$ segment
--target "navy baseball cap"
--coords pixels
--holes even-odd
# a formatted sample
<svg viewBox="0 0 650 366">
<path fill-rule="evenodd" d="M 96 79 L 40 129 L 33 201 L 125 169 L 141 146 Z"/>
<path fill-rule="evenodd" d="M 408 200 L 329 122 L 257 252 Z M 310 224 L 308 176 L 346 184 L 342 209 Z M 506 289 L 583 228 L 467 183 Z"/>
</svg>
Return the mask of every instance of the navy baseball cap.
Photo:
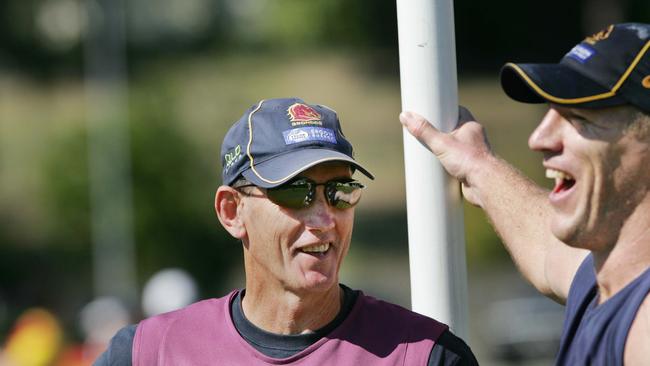
<svg viewBox="0 0 650 366">
<path fill-rule="evenodd" d="M 348 163 L 373 180 L 374 176 L 353 159 L 353 147 L 343 134 L 337 114 L 334 110 L 322 105 L 311 105 L 298 98 L 264 99 L 250 108 L 230 129 L 225 135 L 221 149 L 222 171 L 222 181 L 224 185 L 231 185 L 241 176 L 259 187 L 270 188 L 283 184 L 306 169 L 321 163 L 331 161 L 340 161 Z"/>
<path fill-rule="evenodd" d="M 527 103 L 540 103 L 547 102 L 579 108 L 600 108 L 626 104 L 631 104 L 650 114 L 650 37 L 650 25 L 638 23 L 615 24 L 585 39 L 568 52 L 557 64 L 522 64 L 508 63 L 501 69 L 501 84 L 506 94 L 514 100 Z"/>
</svg>

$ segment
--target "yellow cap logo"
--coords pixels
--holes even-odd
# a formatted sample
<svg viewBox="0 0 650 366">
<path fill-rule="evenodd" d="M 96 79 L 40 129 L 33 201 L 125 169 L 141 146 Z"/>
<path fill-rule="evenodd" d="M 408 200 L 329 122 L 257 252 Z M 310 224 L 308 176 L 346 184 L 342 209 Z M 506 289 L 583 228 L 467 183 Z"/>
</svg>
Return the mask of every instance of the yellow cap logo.
<svg viewBox="0 0 650 366">
<path fill-rule="evenodd" d="M 603 30 L 585 38 L 584 42 L 588 43 L 592 45 L 593 45 L 599 41 L 606 39 L 607 39 L 613 30 L 614 29 L 614 25 L 610 25 L 605 29 Z"/>
</svg>

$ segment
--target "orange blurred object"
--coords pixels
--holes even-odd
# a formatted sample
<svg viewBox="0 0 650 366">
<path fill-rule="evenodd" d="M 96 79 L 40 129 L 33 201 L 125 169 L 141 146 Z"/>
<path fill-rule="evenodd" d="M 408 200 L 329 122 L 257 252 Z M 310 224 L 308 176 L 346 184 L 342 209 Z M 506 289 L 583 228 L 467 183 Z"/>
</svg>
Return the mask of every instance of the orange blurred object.
<svg viewBox="0 0 650 366">
<path fill-rule="evenodd" d="M 98 355 L 98 352 L 89 352 L 88 347 L 81 345 L 73 345 L 65 348 L 62 352 L 60 356 L 55 364 L 57 366 L 91 366 L 93 362 Z"/>
<path fill-rule="evenodd" d="M 4 361 L 13 366 L 43 366 L 50 365 L 56 357 L 62 344 L 62 329 L 57 319 L 51 313 L 44 309 L 38 308 L 33 308 L 25 311 L 17 320 L 6 342 L 4 349 Z"/>
</svg>

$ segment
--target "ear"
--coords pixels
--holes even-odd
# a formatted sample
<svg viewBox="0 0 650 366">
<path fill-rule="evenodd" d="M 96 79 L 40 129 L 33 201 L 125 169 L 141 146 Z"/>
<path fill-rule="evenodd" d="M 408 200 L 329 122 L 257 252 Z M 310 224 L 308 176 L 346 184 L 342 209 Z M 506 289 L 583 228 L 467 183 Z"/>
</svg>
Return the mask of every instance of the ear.
<svg viewBox="0 0 650 366">
<path fill-rule="evenodd" d="M 241 240 L 246 234 L 246 230 L 243 222 L 239 205 L 240 201 L 239 192 L 232 187 L 221 185 L 218 189 L 215 195 L 215 210 L 218 218 L 223 227 L 234 237 Z"/>
</svg>

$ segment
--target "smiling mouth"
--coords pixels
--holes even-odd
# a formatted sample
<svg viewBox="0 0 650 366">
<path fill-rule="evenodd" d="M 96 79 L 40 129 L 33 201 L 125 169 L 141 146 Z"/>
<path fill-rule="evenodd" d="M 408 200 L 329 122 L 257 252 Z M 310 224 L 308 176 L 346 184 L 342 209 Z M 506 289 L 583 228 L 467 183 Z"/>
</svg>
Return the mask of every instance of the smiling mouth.
<svg viewBox="0 0 650 366">
<path fill-rule="evenodd" d="M 322 254 L 328 251 L 330 247 L 330 243 L 321 243 L 323 244 L 318 244 L 304 247 L 299 249 L 302 252 L 312 254 Z"/>
<path fill-rule="evenodd" d="M 567 173 L 558 170 L 552 169 L 546 169 L 546 177 L 548 178 L 555 179 L 555 185 L 552 193 L 559 193 L 571 189 L 575 184 L 576 180 L 572 176 Z"/>
</svg>

